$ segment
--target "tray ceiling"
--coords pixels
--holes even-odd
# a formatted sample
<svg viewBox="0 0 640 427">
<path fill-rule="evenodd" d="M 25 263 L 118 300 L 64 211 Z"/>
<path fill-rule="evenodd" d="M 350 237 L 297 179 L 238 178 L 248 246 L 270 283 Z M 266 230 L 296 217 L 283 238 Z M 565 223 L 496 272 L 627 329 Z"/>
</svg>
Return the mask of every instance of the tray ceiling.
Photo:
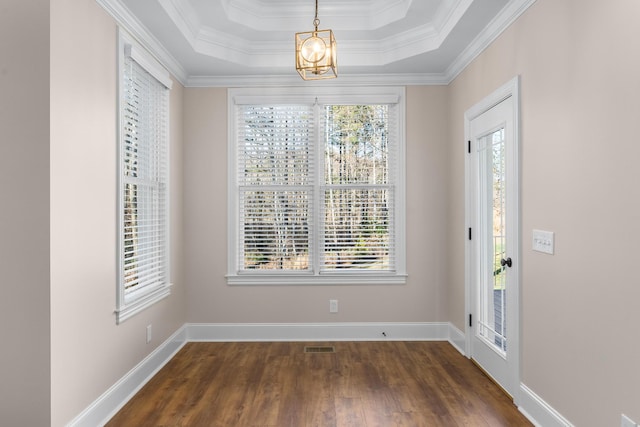
<svg viewBox="0 0 640 427">
<path fill-rule="evenodd" d="M 229 84 L 233 81 L 258 79 L 276 81 L 298 78 L 294 66 L 294 32 L 311 31 L 315 8 L 315 0 L 97 0 L 136 36 L 142 40 L 179 79 L 188 84 Z M 449 80 L 535 0 L 319 0 L 320 29 L 333 29 L 338 43 L 338 65 L 340 78 L 384 78 L 443 82 Z"/>
</svg>

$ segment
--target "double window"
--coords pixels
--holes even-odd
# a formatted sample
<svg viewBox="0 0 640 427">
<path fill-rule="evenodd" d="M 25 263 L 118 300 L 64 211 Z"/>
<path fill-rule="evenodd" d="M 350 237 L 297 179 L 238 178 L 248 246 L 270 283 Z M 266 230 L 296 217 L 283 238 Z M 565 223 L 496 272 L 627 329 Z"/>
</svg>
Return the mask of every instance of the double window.
<svg viewBox="0 0 640 427">
<path fill-rule="evenodd" d="M 121 31 L 120 35 L 119 119 L 119 260 L 119 277 L 117 293 L 117 322 L 121 322 L 169 294 L 168 166 L 168 133 L 170 76 L 149 54 L 138 46 Z"/>
<path fill-rule="evenodd" d="M 302 284 L 403 283 L 405 279 L 404 252 L 404 193 L 403 90 L 396 88 L 370 88 L 366 90 L 341 90 L 341 94 L 297 92 L 277 93 L 263 90 L 259 96 L 250 95 L 250 90 L 233 90 L 229 93 L 231 125 L 229 148 L 232 171 L 229 190 L 230 225 L 228 282 L 232 284 Z"/>
</svg>

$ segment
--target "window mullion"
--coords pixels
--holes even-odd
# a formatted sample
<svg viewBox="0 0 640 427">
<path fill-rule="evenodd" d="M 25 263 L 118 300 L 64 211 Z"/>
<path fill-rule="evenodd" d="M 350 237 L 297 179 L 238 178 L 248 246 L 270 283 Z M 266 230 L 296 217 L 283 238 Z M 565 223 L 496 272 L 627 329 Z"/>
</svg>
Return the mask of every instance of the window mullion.
<svg viewBox="0 0 640 427">
<path fill-rule="evenodd" d="M 326 130 L 324 126 L 326 122 L 324 115 L 324 107 L 316 101 L 314 107 L 314 125 L 315 127 L 313 149 L 315 150 L 315 173 L 313 179 L 314 188 L 313 191 L 313 231 L 311 234 L 312 244 L 309 246 L 312 251 L 312 267 L 314 275 L 318 275 L 321 270 L 321 254 L 323 253 L 324 241 L 324 222 L 322 218 L 323 209 L 321 209 L 322 198 L 321 197 L 323 193 L 321 184 L 324 182 L 324 141 L 326 137 Z"/>
</svg>

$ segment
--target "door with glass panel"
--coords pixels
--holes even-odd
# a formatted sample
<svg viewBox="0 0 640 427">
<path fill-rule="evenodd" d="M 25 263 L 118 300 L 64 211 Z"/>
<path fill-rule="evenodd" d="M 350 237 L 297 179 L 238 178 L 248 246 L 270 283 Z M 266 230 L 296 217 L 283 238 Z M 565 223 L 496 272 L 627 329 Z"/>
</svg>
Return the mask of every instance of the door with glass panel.
<svg viewBox="0 0 640 427">
<path fill-rule="evenodd" d="M 469 160 L 467 168 L 468 190 L 467 212 L 469 220 L 468 282 L 470 295 L 468 332 L 470 337 L 470 357 L 510 394 L 514 396 L 518 386 L 519 376 L 519 303 L 517 263 L 519 259 L 518 224 L 518 163 L 514 96 L 508 96 L 497 104 L 483 111 L 468 122 L 468 152 Z"/>
</svg>

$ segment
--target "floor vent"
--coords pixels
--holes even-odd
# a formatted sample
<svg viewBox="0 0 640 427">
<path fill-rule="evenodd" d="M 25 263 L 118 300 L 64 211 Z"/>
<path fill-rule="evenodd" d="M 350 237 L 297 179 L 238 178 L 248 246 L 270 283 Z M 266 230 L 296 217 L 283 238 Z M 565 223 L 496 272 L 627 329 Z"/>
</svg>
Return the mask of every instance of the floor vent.
<svg viewBox="0 0 640 427">
<path fill-rule="evenodd" d="M 305 346 L 304 348 L 304 352 L 307 353 L 335 353 L 335 347 L 333 346 Z"/>
</svg>

